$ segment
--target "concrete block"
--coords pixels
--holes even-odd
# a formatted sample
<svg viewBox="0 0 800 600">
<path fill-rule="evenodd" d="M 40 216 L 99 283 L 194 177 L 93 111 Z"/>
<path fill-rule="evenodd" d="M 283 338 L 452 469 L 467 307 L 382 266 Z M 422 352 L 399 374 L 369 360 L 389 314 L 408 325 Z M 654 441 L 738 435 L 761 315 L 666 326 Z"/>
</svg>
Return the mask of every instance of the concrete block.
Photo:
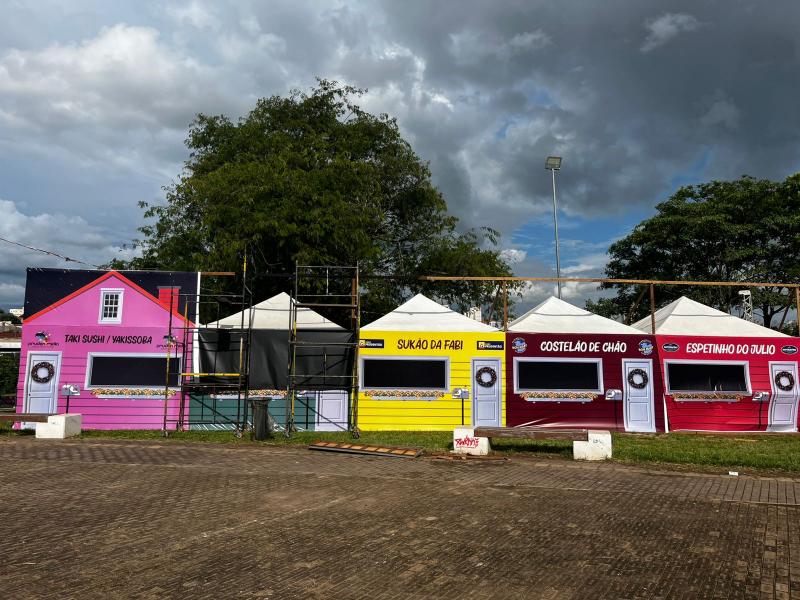
<svg viewBox="0 0 800 600">
<path fill-rule="evenodd" d="M 63 439 L 81 434 L 81 414 L 70 413 L 68 414 L 50 415 L 46 423 L 36 423 L 36 438 L 43 439 Z"/>
<path fill-rule="evenodd" d="M 483 437 L 474 437 L 474 428 L 462 427 L 454 428 L 453 443 L 454 452 L 459 454 L 482 455 L 488 455 L 490 450 L 489 438 Z"/>
<path fill-rule="evenodd" d="M 612 458 L 612 440 L 610 431 L 594 430 L 589 430 L 588 435 L 588 441 L 573 441 L 573 456 L 575 460 L 585 460 L 589 461 L 606 460 Z"/>
</svg>

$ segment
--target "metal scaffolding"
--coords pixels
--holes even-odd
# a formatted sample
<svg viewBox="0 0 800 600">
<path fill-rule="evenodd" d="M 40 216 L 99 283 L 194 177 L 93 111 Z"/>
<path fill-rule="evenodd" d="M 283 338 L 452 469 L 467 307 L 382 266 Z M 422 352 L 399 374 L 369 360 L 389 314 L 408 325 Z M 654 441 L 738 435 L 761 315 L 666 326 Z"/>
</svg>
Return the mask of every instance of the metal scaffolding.
<svg viewBox="0 0 800 600">
<path fill-rule="evenodd" d="M 319 402 L 312 409 L 304 395 L 309 392 L 315 393 L 333 390 L 341 391 L 347 394 L 348 416 L 346 429 L 358 438 L 358 391 L 359 387 L 358 364 L 358 347 L 360 324 L 360 287 L 358 266 L 331 266 L 295 265 L 294 294 L 291 303 L 291 313 L 287 386 L 286 419 L 285 434 L 288 438 L 296 429 L 296 406 L 298 402 L 306 413 L 312 412 L 320 419 Z M 347 329 L 351 334 L 349 341 L 335 343 L 301 339 L 298 330 L 298 312 L 304 309 L 316 309 L 331 315 L 338 313 L 340 317 L 335 321 L 350 323 Z M 337 347 L 347 355 L 352 364 L 347 375 L 328 373 L 328 349 L 332 346 Z M 301 357 L 316 352 L 322 361 L 321 371 L 309 373 L 303 372 Z M 344 426 L 337 425 L 340 429 L 345 430 Z"/>
<path fill-rule="evenodd" d="M 232 430 L 239 436 L 251 426 L 248 412 L 249 388 L 249 358 L 252 330 L 252 310 L 245 312 L 252 304 L 252 291 L 248 285 L 247 262 L 246 256 L 243 261 L 241 293 L 235 294 L 204 291 L 199 284 L 196 296 L 187 297 L 186 303 L 193 302 L 196 307 L 195 324 L 187 320 L 180 328 L 170 321 L 168 338 L 181 355 L 180 392 L 180 409 L 174 429 L 181 431 L 187 427 L 211 430 L 219 429 Z M 241 316 L 240 326 L 236 329 L 218 329 L 218 335 L 213 341 L 203 340 L 204 349 L 214 358 L 209 368 L 204 373 L 200 367 L 201 338 L 199 330 L 207 328 L 199 324 L 201 312 L 219 320 L 222 305 L 238 306 Z M 216 360 L 220 352 L 228 351 L 232 348 L 238 348 L 238 369 L 234 372 L 219 371 Z M 207 277 L 236 276 L 233 272 L 209 272 L 199 274 Z M 228 405 L 235 400 L 235 412 Z M 184 366 L 189 364 L 193 365 L 189 371 Z"/>
</svg>

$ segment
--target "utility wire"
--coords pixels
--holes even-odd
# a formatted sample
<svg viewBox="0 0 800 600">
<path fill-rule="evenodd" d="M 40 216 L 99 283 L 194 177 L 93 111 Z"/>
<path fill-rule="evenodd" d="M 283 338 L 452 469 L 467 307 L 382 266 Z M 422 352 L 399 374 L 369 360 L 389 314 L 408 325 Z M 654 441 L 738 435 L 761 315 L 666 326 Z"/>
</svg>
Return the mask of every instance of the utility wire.
<svg viewBox="0 0 800 600">
<path fill-rule="evenodd" d="M 100 269 L 100 267 L 86 262 L 68 257 L 55 252 L 30 246 L 0 237 L 0 241 L 6 242 L 10 244 L 22 247 L 27 249 L 45 254 L 59 258 L 67 262 L 72 262 L 92 267 L 96 269 Z"/>
</svg>

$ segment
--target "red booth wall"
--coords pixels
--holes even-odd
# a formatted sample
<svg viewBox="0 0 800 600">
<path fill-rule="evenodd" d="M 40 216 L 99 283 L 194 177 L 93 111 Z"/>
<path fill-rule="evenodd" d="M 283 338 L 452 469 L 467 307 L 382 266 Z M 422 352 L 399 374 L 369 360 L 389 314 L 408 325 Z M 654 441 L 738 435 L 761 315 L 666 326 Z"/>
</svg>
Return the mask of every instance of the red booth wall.
<svg viewBox="0 0 800 600">
<path fill-rule="evenodd" d="M 738 431 L 766 431 L 769 425 L 770 405 L 774 391 L 769 363 L 792 363 L 796 373 L 799 342 L 798 338 L 765 338 L 657 335 L 657 352 L 664 383 L 664 395 L 668 418 L 669 430 Z M 706 363 L 746 363 L 749 374 L 749 392 L 734 400 L 678 399 L 670 392 L 667 365 L 671 361 L 696 361 Z M 769 396 L 762 401 L 753 401 L 754 392 L 768 392 Z"/>
<path fill-rule="evenodd" d="M 623 369 L 623 359 L 636 359 L 650 361 L 651 366 L 648 384 L 651 388 L 653 420 L 656 431 L 664 431 L 663 389 L 658 358 L 654 347 L 655 337 L 646 335 L 606 334 L 544 334 L 508 332 L 507 336 L 506 413 L 508 426 L 536 426 L 556 428 L 592 428 L 625 431 L 625 401 L 626 385 Z M 567 399 L 527 399 L 515 391 L 515 360 L 521 358 L 597 359 L 601 360 L 602 388 L 598 393 L 589 394 L 591 399 L 585 402 Z M 605 391 L 611 389 L 623 390 L 623 400 L 605 400 Z"/>
</svg>

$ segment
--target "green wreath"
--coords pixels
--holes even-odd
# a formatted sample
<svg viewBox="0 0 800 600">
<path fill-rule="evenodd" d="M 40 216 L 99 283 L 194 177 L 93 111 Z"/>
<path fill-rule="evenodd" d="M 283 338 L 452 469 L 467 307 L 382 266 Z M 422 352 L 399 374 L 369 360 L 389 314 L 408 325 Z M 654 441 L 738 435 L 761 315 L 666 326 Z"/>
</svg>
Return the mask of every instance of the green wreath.
<svg viewBox="0 0 800 600">
<path fill-rule="evenodd" d="M 41 362 L 34 364 L 31 370 L 31 377 L 34 382 L 42 384 L 50 382 L 53 378 L 55 374 L 55 370 L 52 364 L 48 362 Z M 38 374 L 41 369 L 46 370 L 46 375 L 42 377 Z"/>
<path fill-rule="evenodd" d="M 490 388 L 494 386 L 497 380 L 497 373 L 493 368 L 489 367 L 482 367 L 476 371 L 475 377 L 476 381 L 481 387 Z M 487 378 L 483 378 L 486 374 Z"/>
<path fill-rule="evenodd" d="M 630 386 L 636 389 L 643 389 L 648 385 L 649 379 L 646 371 L 639 368 L 635 368 L 628 372 L 627 381 Z M 642 381 L 637 381 L 636 379 L 637 375 Z"/>
<path fill-rule="evenodd" d="M 784 370 L 776 373 L 774 381 L 776 385 L 780 390 L 785 391 L 790 391 L 794 388 L 795 382 L 794 376 L 789 372 Z M 787 383 L 782 383 L 785 379 Z"/>
</svg>

